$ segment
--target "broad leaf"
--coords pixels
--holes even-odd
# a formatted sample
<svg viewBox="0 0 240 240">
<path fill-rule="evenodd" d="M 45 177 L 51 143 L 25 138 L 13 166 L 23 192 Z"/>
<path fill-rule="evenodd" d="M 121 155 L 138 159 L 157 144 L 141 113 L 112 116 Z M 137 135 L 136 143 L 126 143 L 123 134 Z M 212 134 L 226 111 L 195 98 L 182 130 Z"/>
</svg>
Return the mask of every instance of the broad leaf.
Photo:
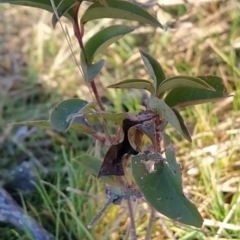
<svg viewBox="0 0 240 240">
<path fill-rule="evenodd" d="M 186 76 L 176 76 L 165 79 L 159 86 L 157 92 L 157 96 L 162 96 L 163 93 L 171 89 L 179 88 L 181 87 L 194 88 L 207 90 L 214 91 L 216 90 L 211 86 L 201 79 L 196 77 Z"/>
<path fill-rule="evenodd" d="M 155 88 L 153 84 L 150 81 L 142 79 L 128 79 L 123 81 L 107 86 L 109 87 L 106 88 L 121 88 L 119 89 L 128 88 L 141 89 L 149 91 L 153 96 L 155 93 Z"/>
<path fill-rule="evenodd" d="M 87 59 L 87 63 L 90 64 L 93 62 L 94 58 L 98 53 L 102 52 L 113 43 L 117 42 L 120 38 L 134 30 L 134 28 L 123 25 L 114 25 L 105 28 L 101 30 L 95 34 L 89 39 L 85 45 L 84 50 L 85 48 L 85 54 Z"/>
<path fill-rule="evenodd" d="M 50 0 L 22 0 L 24 1 L 18 0 L 0 0 L 0 3 L 8 3 L 17 5 L 28 6 L 37 8 L 41 9 L 46 10 L 53 13 L 53 10 L 52 5 Z M 55 4 L 56 8 L 57 6 L 61 6 L 59 14 L 59 16 L 65 15 L 69 20 L 73 21 L 73 13 L 70 8 L 73 5 L 78 1 L 76 0 L 53 0 Z"/>
<path fill-rule="evenodd" d="M 53 128 L 58 131 L 63 132 L 67 131 L 74 119 L 75 118 L 69 118 L 70 116 L 80 112 L 81 111 L 89 105 L 90 104 L 86 101 L 79 99 L 69 99 L 61 102 L 54 107 L 50 114 L 50 122 Z"/>
<path fill-rule="evenodd" d="M 215 91 L 211 91 L 207 90 L 190 88 L 179 88 L 171 90 L 165 98 L 165 103 L 171 107 L 177 107 L 177 108 L 204 103 L 223 99 L 223 98 L 227 97 L 227 94 L 224 87 L 223 82 L 221 78 L 217 76 L 196 76 L 206 82 L 208 84 L 215 89 Z"/>
<path fill-rule="evenodd" d="M 84 154 L 76 158 L 75 159 L 76 161 L 77 159 L 82 168 L 86 170 L 89 173 L 96 177 L 98 177 L 98 174 L 100 170 L 102 162 L 98 159 L 92 156 L 87 154 Z M 116 177 L 112 176 L 103 176 L 99 178 L 105 183 L 111 185 L 119 185 L 121 184 L 117 181 Z"/>
<path fill-rule="evenodd" d="M 151 96 L 149 102 L 149 108 L 152 110 L 156 110 L 158 114 L 168 122 L 172 124 L 172 126 L 178 130 L 187 140 L 191 142 L 191 138 L 189 138 L 183 130 L 178 118 L 175 113 L 164 101 L 157 98 Z"/>
<path fill-rule="evenodd" d="M 166 78 L 165 74 L 159 62 L 149 54 L 145 52 L 141 51 L 140 50 L 141 57 L 146 67 L 149 74 L 154 81 L 155 83 L 155 88 L 158 89 L 158 87 Z"/>
<path fill-rule="evenodd" d="M 201 216 L 194 205 L 185 197 L 182 191 L 181 173 L 178 165 L 176 161 L 174 151 L 172 146 L 170 145 L 166 150 L 167 163 L 163 161 L 155 165 L 155 171 L 149 172 L 146 166 L 138 156 L 132 158 L 132 172 L 136 183 L 143 194 L 148 203 L 155 209 L 162 214 L 176 221 L 189 225 L 200 228 L 202 225 L 203 220 Z"/>
<path fill-rule="evenodd" d="M 82 17 L 81 19 L 81 23 L 84 24 L 89 21 L 97 19 L 107 18 L 122 19 L 128 20 L 137 21 L 141 23 L 145 23 L 153 25 L 154 27 L 158 27 L 162 28 L 162 26 L 157 20 L 157 19 L 152 16 L 146 11 L 137 5 L 126 1 L 114 0 L 103 0 L 105 1 L 107 6 L 102 5 L 104 4 L 96 3 L 92 4 L 85 12 Z"/>
</svg>

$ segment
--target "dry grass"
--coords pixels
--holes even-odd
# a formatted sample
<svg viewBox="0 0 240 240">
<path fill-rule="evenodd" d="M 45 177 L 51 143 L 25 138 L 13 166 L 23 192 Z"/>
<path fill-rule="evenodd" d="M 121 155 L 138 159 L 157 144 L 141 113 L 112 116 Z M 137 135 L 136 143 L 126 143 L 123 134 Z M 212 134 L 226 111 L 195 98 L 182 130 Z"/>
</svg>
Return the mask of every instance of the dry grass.
<svg viewBox="0 0 240 240">
<path fill-rule="evenodd" d="M 129 77 L 137 77 L 148 78 L 140 60 L 138 48 L 145 49 L 159 59 L 168 76 L 181 74 L 194 75 L 215 74 L 222 77 L 226 88 L 233 97 L 220 102 L 190 107 L 183 111 L 194 140 L 191 145 L 182 140 L 169 128 L 176 146 L 178 159 L 183 169 L 184 192 L 196 205 L 204 218 L 204 225 L 201 231 L 177 224 L 158 215 L 154 227 L 152 239 L 239 239 L 240 223 L 239 196 L 240 170 L 239 152 L 240 102 L 239 96 L 240 86 L 239 50 L 240 46 L 240 3 L 236 0 L 230 1 L 213 1 L 196 5 L 190 3 L 176 6 L 155 5 L 152 10 L 159 20 L 168 26 L 168 30 L 159 32 L 149 27 L 142 27 L 109 48 L 105 53 L 106 67 L 97 79 L 100 93 L 105 96 L 103 87 L 118 80 Z M 48 13 L 21 7 L 0 6 L 1 19 L 0 24 L 0 78 L 0 120 L 1 126 L 0 144 L 11 143 L 17 131 L 5 126 L 10 122 L 31 119 L 47 119 L 48 111 L 55 103 L 64 98 L 76 96 L 91 100 L 88 88 L 84 85 L 59 26 L 54 32 L 50 25 L 50 17 Z M 49 220 L 51 222 L 49 230 L 55 232 L 59 239 L 90 239 L 85 230 L 76 232 L 76 228 L 84 229 L 91 217 L 98 210 L 96 199 L 71 195 L 68 197 L 72 202 L 73 214 L 69 221 L 59 223 L 52 221 L 57 213 L 43 201 L 31 202 L 31 198 L 26 198 L 31 212 L 46 227 Z M 21 156 L 28 157 L 32 154 L 48 165 L 50 160 L 43 159 L 45 152 L 35 150 L 30 144 L 46 145 L 47 157 L 63 158 L 70 163 L 70 156 L 80 154 L 90 143 L 85 139 L 80 143 L 75 135 L 70 134 L 66 137 L 47 130 L 40 134 L 34 129 L 27 129 L 31 141 L 23 143 L 25 150 L 18 155 L 9 155 L 9 149 L 2 149 L 1 165 L 4 170 L 18 161 Z M 91 233 L 95 239 L 124 239 L 124 233 L 128 227 L 128 218 L 124 206 L 111 208 Z M 95 195 L 101 194 L 102 187 L 90 177 L 86 188 L 85 179 L 80 177 L 78 172 L 71 168 L 70 186 L 78 188 Z M 143 204 L 139 206 L 136 216 L 139 239 L 144 239 L 149 209 Z M 117 111 L 121 111 L 123 99 L 126 99 L 126 92 L 111 91 L 106 95 Z M 0 239 L 24 239 L 23 235 L 5 226 L 0 226 Z M 124 104 L 130 109 L 137 109 L 142 100 L 136 100 L 143 95 L 135 91 Z M 104 20 L 95 24 L 89 24 L 87 38 L 106 25 L 112 24 L 112 20 Z M 77 44 L 73 37 L 72 30 L 68 28 L 72 41 L 74 51 L 78 57 Z M 49 198 L 58 199 L 55 191 L 49 190 Z M 60 143 L 65 146 L 66 156 L 59 147 Z M 70 233 L 65 238 L 60 235 L 64 230 Z M 65 184 L 57 189 L 64 192 Z M 41 214 L 35 209 L 42 208 Z M 96 147 L 95 152 L 101 151 Z M 78 211 L 84 211 L 80 215 Z"/>
</svg>

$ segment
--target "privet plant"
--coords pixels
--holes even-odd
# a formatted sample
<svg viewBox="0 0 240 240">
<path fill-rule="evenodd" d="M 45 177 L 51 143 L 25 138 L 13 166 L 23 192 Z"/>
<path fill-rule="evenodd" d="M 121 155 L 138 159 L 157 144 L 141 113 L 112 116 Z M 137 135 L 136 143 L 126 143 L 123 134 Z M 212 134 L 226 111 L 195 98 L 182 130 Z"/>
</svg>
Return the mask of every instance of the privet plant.
<svg viewBox="0 0 240 240">
<path fill-rule="evenodd" d="M 140 51 L 142 61 L 149 75 L 149 79 L 125 79 L 107 87 L 109 88 L 146 90 L 150 93 L 146 103 L 146 110 L 139 112 L 106 112 L 98 92 L 95 82 L 96 77 L 104 66 L 104 59 L 95 61 L 95 57 L 107 47 L 135 29 L 126 25 L 116 25 L 107 27 L 99 31 L 84 44 L 83 43 L 86 23 L 93 20 L 105 18 L 121 19 L 131 21 L 136 21 L 142 24 L 149 24 L 156 28 L 162 28 L 161 23 L 138 5 L 126 1 L 116 0 L 110 0 L 88 1 L 92 3 L 79 19 L 78 14 L 82 1 L 78 0 L 0 0 L 1 3 L 9 3 L 40 8 L 53 12 L 52 22 L 54 28 L 63 15 L 71 21 L 80 50 L 80 59 L 77 60 L 86 83 L 90 88 L 94 97 L 94 102 L 88 102 L 83 99 L 71 99 L 65 100 L 56 105 L 51 111 L 49 121 L 41 121 L 18 123 L 19 124 L 42 126 L 52 126 L 56 131 L 65 132 L 71 129 L 90 135 L 102 144 L 109 147 L 102 161 L 86 154 L 79 156 L 79 161 L 82 167 L 91 174 L 103 181 L 106 185 L 107 202 L 94 219 L 87 225 L 91 228 L 110 204 L 121 204 L 122 200 L 127 201 L 131 223 L 131 233 L 132 239 L 136 239 L 136 233 L 133 212 L 131 202 L 140 199 L 146 201 L 152 209 L 152 214 L 156 211 L 175 221 L 196 227 L 201 228 L 203 220 L 195 205 L 184 196 L 182 187 L 181 170 L 176 160 L 175 151 L 170 138 L 165 132 L 167 125 L 171 125 L 186 139 L 191 143 L 191 137 L 179 110 L 187 106 L 218 100 L 227 97 L 223 86 L 222 79 L 216 76 L 179 76 L 167 77 L 158 61 L 148 53 Z M 116 123 L 119 127 L 114 136 L 110 135 L 108 127 L 110 121 Z M 102 123 L 104 134 L 95 131 L 92 127 L 98 121 Z M 151 226 L 151 220 L 147 230 L 146 239 L 150 238 Z"/>
</svg>

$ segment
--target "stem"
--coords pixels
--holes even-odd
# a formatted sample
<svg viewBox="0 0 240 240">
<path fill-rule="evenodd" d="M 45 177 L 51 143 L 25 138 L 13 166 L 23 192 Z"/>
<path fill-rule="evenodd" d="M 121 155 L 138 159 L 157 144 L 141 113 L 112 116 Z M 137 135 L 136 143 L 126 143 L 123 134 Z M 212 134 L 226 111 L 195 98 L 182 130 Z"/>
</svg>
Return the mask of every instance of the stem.
<svg viewBox="0 0 240 240">
<path fill-rule="evenodd" d="M 88 61 L 84 47 L 82 39 L 84 34 L 83 28 L 83 26 L 81 30 L 80 28 L 78 18 L 78 12 L 80 5 L 80 3 L 73 8 L 74 14 L 74 21 L 73 25 L 75 37 L 77 38 L 80 48 L 83 52 L 84 57 L 87 64 L 89 64 Z M 99 106 L 99 107 L 103 112 L 105 109 L 102 102 L 100 97 L 99 96 L 94 80 L 93 79 L 90 83 L 92 89 L 95 97 Z"/>
<path fill-rule="evenodd" d="M 161 153 L 161 134 L 159 128 L 162 123 L 162 118 L 161 120 L 160 116 L 157 116 L 155 119 L 155 139 L 154 150 L 159 153 Z"/>
<path fill-rule="evenodd" d="M 151 238 L 152 229 L 155 215 L 155 211 L 156 213 L 155 209 L 154 209 L 151 207 L 150 206 L 151 211 L 148 224 L 145 237 L 145 240 L 150 240 Z"/>
<path fill-rule="evenodd" d="M 131 201 L 130 199 L 127 199 L 127 204 L 129 213 L 130 223 L 130 232 L 131 240 L 137 240 L 136 228 L 135 223 L 133 210 L 132 206 Z M 120 183 L 122 188 L 125 189 L 128 187 L 126 185 L 123 177 L 120 177 L 119 180 Z"/>
<path fill-rule="evenodd" d="M 92 88 L 93 92 L 98 104 L 100 109 L 103 111 L 105 111 L 105 109 L 103 105 L 102 101 L 99 95 L 94 81 L 91 81 L 90 84 Z"/>
<path fill-rule="evenodd" d="M 136 228 L 135 223 L 134 217 L 133 210 L 131 202 L 130 198 L 129 200 L 128 198 L 127 203 L 129 212 L 130 222 L 131 226 L 130 231 L 131 240 L 137 240 Z"/>
<path fill-rule="evenodd" d="M 82 29 L 80 28 L 78 18 L 78 14 L 79 8 L 81 3 L 78 3 L 73 7 L 74 19 L 73 27 L 75 36 L 77 39 L 81 50 L 82 50 L 85 60 L 85 61 L 88 65 L 88 62 L 82 39 L 84 34 L 84 29 L 82 25 Z M 105 111 L 102 101 L 100 97 L 95 83 L 93 79 L 90 83 L 94 96 L 101 111 Z M 103 126 L 105 134 L 109 141 L 112 143 L 112 139 L 108 131 L 107 126 L 106 120 L 103 117 Z"/>
</svg>

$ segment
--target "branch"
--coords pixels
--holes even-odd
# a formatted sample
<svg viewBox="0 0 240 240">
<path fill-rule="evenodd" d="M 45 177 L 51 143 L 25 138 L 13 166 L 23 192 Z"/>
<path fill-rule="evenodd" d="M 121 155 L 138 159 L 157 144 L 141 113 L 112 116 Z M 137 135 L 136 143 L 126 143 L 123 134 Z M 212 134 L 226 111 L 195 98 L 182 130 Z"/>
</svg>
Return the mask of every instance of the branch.
<svg viewBox="0 0 240 240">
<path fill-rule="evenodd" d="M 129 214 L 131 227 L 130 230 L 130 232 L 131 240 L 137 240 L 136 228 L 135 223 L 133 210 L 131 202 L 130 198 L 129 200 L 128 198 L 127 202 Z"/>
<path fill-rule="evenodd" d="M 150 240 L 151 238 L 152 229 L 155 216 L 155 212 L 156 212 L 154 208 L 150 207 L 151 211 L 148 224 L 145 237 L 145 240 Z"/>
</svg>

